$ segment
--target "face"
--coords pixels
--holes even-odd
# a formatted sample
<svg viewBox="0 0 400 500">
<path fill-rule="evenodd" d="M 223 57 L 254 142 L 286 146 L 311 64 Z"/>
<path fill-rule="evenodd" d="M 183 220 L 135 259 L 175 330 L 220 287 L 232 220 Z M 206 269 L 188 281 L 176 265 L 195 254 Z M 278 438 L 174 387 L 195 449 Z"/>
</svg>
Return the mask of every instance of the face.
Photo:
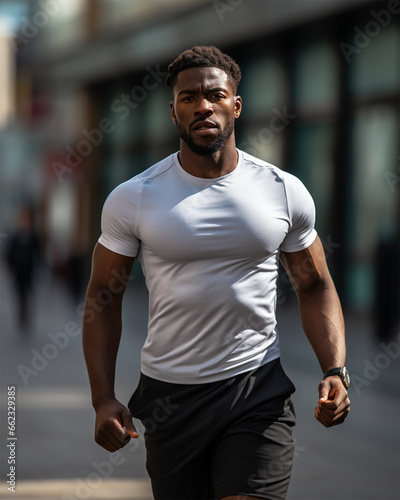
<svg viewBox="0 0 400 500">
<path fill-rule="evenodd" d="M 200 155 L 209 155 L 221 149 L 233 135 L 235 119 L 240 116 L 241 108 L 241 98 L 235 95 L 225 72 L 218 68 L 206 67 L 204 68 L 192 68 L 181 71 L 178 75 L 173 91 L 174 100 L 170 103 L 172 119 L 184 144 L 194 153 Z"/>
</svg>

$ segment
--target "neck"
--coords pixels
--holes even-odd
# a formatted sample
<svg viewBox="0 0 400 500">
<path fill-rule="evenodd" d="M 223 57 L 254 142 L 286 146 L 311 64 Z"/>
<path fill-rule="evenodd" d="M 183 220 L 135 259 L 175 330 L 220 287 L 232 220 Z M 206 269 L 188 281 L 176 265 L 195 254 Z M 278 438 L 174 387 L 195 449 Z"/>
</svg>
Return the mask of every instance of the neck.
<svg viewBox="0 0 400 500">
<path fill-rule="evenodd" d="M 234 140 L 230 144 L 226 143 L 221 149 L 214 153 L 202 156 L 195 153 L 187 146 L 185 142 L 181 140 L 180 147 L 180 152 L 178 153 L 178 157 L 180 164 L 185 171 L 194 176 L 202 178 L 217 178 L 228 174 L 236 168 L 238 160 L 238 155 Z"/>
</svg>

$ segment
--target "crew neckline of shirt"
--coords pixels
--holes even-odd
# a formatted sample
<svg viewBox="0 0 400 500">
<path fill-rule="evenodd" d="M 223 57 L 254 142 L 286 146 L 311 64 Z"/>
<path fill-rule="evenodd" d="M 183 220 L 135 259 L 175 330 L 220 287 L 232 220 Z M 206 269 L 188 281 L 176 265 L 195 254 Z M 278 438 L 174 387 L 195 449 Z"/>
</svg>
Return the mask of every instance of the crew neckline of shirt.
<svg viewBox="0 0 400 500">
<path fill-rule="evenodd" d="M 208 185 L 217 183 L 225 180 L 231 177 L 237 173 L 240 169 L 242 165 L 243 161 L 243 155 L 241 150 L 237 149 L 238 157 L 238 161 L 236 166 L 234 170 L 222 176 L 214 178 L 203 178 L 195 176 L 187 172 L 181 165 L 179 161 L 178 156 L 179 151 L 173 154 L 173 162 L 176 169 L 180 175 L 188 181 L 192 183 L 204 185 Z"/>
</svg>

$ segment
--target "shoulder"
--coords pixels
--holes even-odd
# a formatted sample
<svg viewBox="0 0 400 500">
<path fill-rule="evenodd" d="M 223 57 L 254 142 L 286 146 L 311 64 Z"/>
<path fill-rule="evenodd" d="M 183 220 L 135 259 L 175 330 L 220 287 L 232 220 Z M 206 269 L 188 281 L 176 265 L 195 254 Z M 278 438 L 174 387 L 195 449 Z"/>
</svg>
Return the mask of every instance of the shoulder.
<svg viewBox="0 0 400 500">
<path fill-rule="evenodd" d="M 151 181 L 169 172 L 173 166 L 174 162 L 174 159 L 178 153 L 174 153 L 163 159 L 145 170 L 134 178 L 143 183 Z"/>
<path fill-rule="evenodd" d="M 296 192 L 297 189 L 305 190 L 307 191 L 304 185 L 300 179 L 294 175 L 288 172 L 283 170 L 275 165 L 253 156 L 247 153 L 242 151 L 243 157 L 243 162 L 245 166 L 250 167 L 258 168 L 260 172 L 266 173 L 272 177 L 277 183 L 281 182 L 289 191 Z"/>
<path fill-rule="evenodd" d="M 252 169 L 258 179 L 262 179 L 266 184 L 268 188 L 270 197 L 274 192 L 285 206 L 285 210 L 292 225 L 306 219 L 315 220 L 315 207 L 313 199 L 309 191 L 300 179 L 294 175 L 281 169 L 274 165 L 246 153 L 242 152 L 245 168 Z"/>
</svg>

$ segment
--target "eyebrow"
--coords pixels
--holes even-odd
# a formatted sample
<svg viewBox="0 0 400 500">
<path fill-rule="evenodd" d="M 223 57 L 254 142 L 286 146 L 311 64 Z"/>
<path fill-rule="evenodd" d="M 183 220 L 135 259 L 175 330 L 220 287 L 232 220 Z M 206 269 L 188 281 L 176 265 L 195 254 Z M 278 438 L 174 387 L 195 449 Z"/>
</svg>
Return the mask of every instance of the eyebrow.
<svg viewBox="0 0 400 500">
<path fill-rule="evenodd" d="M 225 92 L 229 91 L 225 88 L 221 87 L 217 87 L 213 88 L 207 88 L 206 87 L 205 92 L 209 93 L 216 92 Z M 198 93 L 198 91 L 193 89 L 185 89 L 178 92 L 178 95 L 184 94 L 188 94 L 192 95 Z"/>
</svg>

